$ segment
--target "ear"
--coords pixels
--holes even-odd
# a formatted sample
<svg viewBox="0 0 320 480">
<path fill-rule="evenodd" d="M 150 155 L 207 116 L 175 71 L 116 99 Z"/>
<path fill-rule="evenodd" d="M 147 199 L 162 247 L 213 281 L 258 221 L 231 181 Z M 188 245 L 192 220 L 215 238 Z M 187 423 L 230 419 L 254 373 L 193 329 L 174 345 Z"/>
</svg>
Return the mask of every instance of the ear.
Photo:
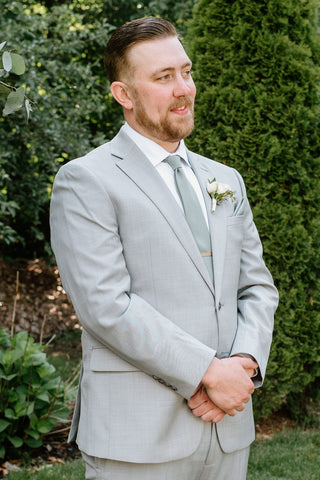
<svg viewBox="0 0 320 480">
<path fill-rule="evenodd" d="M 124 109 L 131 110 L 133 107 L 128 91 L 128 86 L 124 83 L 120 81 L 116 81 L 111 84 L 110 89 L 112 94 L 115 99 Z"/>
</svg>

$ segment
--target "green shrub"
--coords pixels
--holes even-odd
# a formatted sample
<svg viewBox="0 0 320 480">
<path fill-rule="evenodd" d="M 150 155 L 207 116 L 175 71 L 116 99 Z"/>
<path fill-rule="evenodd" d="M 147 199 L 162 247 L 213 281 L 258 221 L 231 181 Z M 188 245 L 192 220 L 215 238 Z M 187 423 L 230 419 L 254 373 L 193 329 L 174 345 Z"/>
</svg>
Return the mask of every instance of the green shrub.
<svg viewBox="0 0 320 480">
<path fill-rule="evenodd" d="M 55 367 L 48 362 L 43 347 L 25 332 L 20 332 L 11 336 L 4 330 L 0 330 L 0 458 L 4 457 L 13 447 L 17 451 L 28 448 L 36 448 L 42 445 L 42 435 L 52 431 L 56 424 L 66 422 L 70 412 L 68 405 L 68 395 L 61 377 L 57 376 Z"/>
<path fill-rule="evenodd" d="M 6 47 L 18 54 L 22 53 L 26 63 L 26 72 L 22 75 L 26 86 L 26 93 L 32 102 L 32 115 L 27 125 L 24 114 L 18 112 L 13 116 L 0 117 L 0 245 L 3 255 L 11 257 L 22 257 L 33 258 L 50 255 L 48 216 L 51 188 L 54 176 L 61 164 L 83 154 L 110 139 L 117 133 L 123 121 L 122 109 L 113 99 L 109 91 L 103 64 L 103 55 L 106 42 L 114 28 L 133 18 L 158 13 L 177 21 L 180 30 L 184 30 L 184 21 L 190 14 L 194 0 L 165 2 L 158 0 L 139 2 L 132 0 L 78 0 L 53 2 L 46 0 L 34 0 L 4 2 L 0 0 L 2 7 L 0 18 L 1 41 L 7 40 Z"/>
<path fill-rule="evenodd" d="M 198 88 L 195 131 L 188 143 L 192 149 L 237 169 L 244 177 L 258 230 L 263 244 L 266 263 L 270 269 L 280 293 L 280 302 L 275 321 L 274 338 L 265 385 L 255 393 L 255 416 L 267 416 L 284 405 L 295 415 L 305 402 L 308 395 L 314 395 L 319 391 L 320 325 L 320 137 L 320 50 L 317 20 L 317 2 L 313 0 L 289 2 L 285 0 L 237 0 L 230 2 L 219 0 L 200 0 L 196 5 L 188 36 L 189 53 L 194 63 L 194 77 Z"/>
<path fill-rule="evenodd" d="M 112 130 L 117 127 L 105 76 L 103 70 L 103 51 L 111 30 L 107 19 L 100 17 L 86 19 L 87 10 L 75 12 L 72 4 L 55 5 L 50 9 L 35 2 L 23 2 L 15 1 L 7 5 L 0 17 L 0 29 L 9 49 L 19 53 L 21 47 L 26 63 L 26 71 L 22 77 L 26 85 L 26 94 L 33 103 L 33 111 L 30 120 L 26 124 L 25 115 L 19 112 L 0 118 L 0 211 L 5 210 L 0 219 L 0 243 L 2 255 L 34 258 L 48 253 L 49 238 L 48 215 L 52 181 L 57 170 L 62 163 L 83 154 L 107 140 Z"/>
</svg>

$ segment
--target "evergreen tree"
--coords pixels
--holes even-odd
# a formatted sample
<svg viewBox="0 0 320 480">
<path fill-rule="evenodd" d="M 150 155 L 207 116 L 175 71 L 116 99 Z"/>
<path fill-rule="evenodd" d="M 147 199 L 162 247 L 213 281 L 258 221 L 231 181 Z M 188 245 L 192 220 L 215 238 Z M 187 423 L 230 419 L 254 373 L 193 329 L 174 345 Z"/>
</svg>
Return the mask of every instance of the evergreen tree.
<svg viewBox="0 0 320 480">
<path fill-rule="evenodd" d="M 320 100 L 319 96 L 320 78 L 320 53 L 317 29 L 317 1 L 310 0 L 200 0 L 194 10 L 187 37 L 188 52 L 194 62 L 194 76 L 198 91 L 196 103 L 196 123 L 194 135 L 189 139 L 189 146 L 194 150 L 237 169 L 244 177 L 255 220 L 264 248 L 264 257 L 280 292 L 280 304 L 276 315 L 274 339 L 269 364 L 267 379 L 263 389 L 254 393 L 256 416 L 265 416 L 284 405 L 294 414 L 301 412 L 301 406 L 308 395 L 319 392 L 316 382 L 320 375 L 319 359 L 320 353 L 320 261 L 319 257 L 320 229 Z"/>
</svg>

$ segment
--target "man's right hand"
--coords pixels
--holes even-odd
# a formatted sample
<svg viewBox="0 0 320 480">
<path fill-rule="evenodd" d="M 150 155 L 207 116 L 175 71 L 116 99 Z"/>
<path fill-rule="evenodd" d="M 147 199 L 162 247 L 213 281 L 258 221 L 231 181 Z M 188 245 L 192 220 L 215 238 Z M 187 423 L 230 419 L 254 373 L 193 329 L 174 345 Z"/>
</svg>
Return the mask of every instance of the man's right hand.
<svg viewBox="0 0 320 480">
<path fill-rule="evenodd" d="M 192 410 L 194 415 L 201 418 L 203 421 L 217 423 L 221 421 L 224 417 L 227 414 L 213 403 L 208 396 L 203 385 L 201 384 L 188 401 L 188 405 Z"/>
<path fill-rule="evenodd" d="M 245 403 L 249 402 L 250 396 L 254 391 L 254 385 L 247 372 L 259 367 L 253 359 L 234 356 L 230 358 L 220 360 L 216 358 L 213 359 L 202 380 L 202 384 L 204 385 L 207 393 L 212 402 L 227 414 L 232 416 L 236 415 L 237 411 L 242 411 L 245 407 Z"/>
</svg>

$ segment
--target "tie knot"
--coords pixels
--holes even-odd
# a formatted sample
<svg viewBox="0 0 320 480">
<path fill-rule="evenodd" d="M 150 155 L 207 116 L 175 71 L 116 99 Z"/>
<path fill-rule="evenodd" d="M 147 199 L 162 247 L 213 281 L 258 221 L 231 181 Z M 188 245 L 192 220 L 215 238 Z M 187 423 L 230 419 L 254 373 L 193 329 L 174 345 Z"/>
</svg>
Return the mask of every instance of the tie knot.
<svg viewBox="0 0 320 480">
<path fill-rule="evenodd" d="M 172 156 L 168 156 L 165 160 L 171 167 L 174 171 L 175 170 L 180 167 L 181 167 L 182 163 L 181 162 L 181 157 L 178 155 L 170 155 Z"/>
</svg>

